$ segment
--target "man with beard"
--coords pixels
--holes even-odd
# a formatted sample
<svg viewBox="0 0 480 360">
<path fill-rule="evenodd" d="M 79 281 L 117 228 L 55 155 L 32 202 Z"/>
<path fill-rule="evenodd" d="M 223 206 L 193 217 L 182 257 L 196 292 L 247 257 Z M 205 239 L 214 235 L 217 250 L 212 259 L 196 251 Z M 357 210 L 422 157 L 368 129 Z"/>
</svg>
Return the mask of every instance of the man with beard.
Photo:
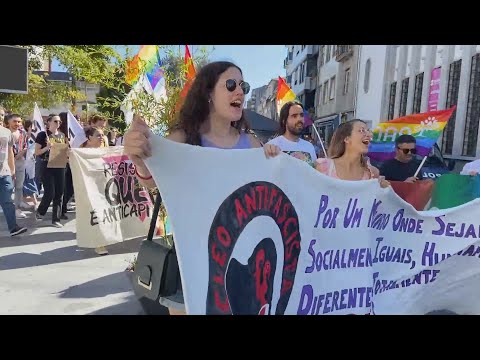
<svg viewBox="0 0 480 360">
<path fill-rule="evenodd" d="M 317 157 L 314 147 L 311 143 L 300 138 L 304 128 L 304 109 L 302 104 L 297 101 L 290 101 L 283 105 L 280 111 L 279 120 L 279 136 L 269 141 L 268 144 L 276 145 L 284 152 L 301 160 L 305 161 L 313 167 Z"/>
</svg>

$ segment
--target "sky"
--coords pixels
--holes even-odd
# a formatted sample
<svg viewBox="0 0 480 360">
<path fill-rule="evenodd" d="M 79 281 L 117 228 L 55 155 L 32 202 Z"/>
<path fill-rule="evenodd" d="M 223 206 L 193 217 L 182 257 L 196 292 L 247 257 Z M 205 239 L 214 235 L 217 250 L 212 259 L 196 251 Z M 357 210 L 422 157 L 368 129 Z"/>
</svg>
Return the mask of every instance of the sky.
<svg viewBox="0 0 480 360">
<path fill-rule="evenodd" d="M 237 64 L 242 70 L 244 76 L 244 80 L 249 83 L 252 89 L 254 89 L 268 84 L 270 80 L 281 76 L 285 77 L 286 73 L 283 67 L 283 62 L 286 55 L 286 49 L 284 45 L 193 45 L 189 45 L 193 58 L 199 47 L 206 47 L 209 51 L 209 61 L 227 60 Z M 54 61 L 52 68 L 53 71 L 64 71 Z M 130 45 L 129 47 L 134 51 L 138 51 L 138 46 Z M 123 54 L 125 49 L 119 46 L 118 51 Z M 247 100 L 251 96 L 251 90 L 247 97 Z M 184 53 L 184 49 L 182 45 L 182 54 Z"/>
</svg>

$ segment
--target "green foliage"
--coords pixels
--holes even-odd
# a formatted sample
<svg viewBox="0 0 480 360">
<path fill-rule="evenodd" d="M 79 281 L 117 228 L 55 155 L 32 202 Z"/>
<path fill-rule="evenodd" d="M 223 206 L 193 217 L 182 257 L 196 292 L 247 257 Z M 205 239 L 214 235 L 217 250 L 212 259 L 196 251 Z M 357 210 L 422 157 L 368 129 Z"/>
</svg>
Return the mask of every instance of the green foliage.
<svg viewBox="0 0 480 360">
<path fill-rule="evenodd" d="M 113 46 L 105 45 L 20 45 L 29 49 L 30 56 L 29 65 L 29 89 L 28 94 L 0 94 L 0 104 L 9 110 L 19 113 L 30 118 L 35 102 L 42 108 L 51 108 L 64 103 L 74 103 L 85 99 L 85 95 L 82 90 L 76 88 L 75 81 L 85 81 L 100 85 L 100 92 L 97 96 L 97 112 L 109 118 L 109 123 L 123 132 L 126 127 L 123 113 L 120 109 L 126 96 L 132 88 L 125 81 L 126 62 L 134 56 L 128 47 L 126 58 L 122 58 Z M 143 91 L 138 94 L 137 98 L 132 104 L 135 111 L 143 115 L 156 133 L 165 134 L 175 120 L 176 114 L 176 106 L 179 99 L 179 95 L 185 81 L 186 67 L 184 63 L 184 46 L 159 45 L 165 72 L 164 76 L 166 87 L 167 97 L 157 101 L 154 96 Z M 74 78 L 71 84 L 63 82 L 47 81 L 43 76 L 32 73 L 34 69 L 39 69 L 45 59 L 56 59 Z M 209 61 L 206 47 L 196 50 L 192 55 L 197 70 Z"/>
<path fill-rule="evenodd" d="M 71 84 L 63 82 L 47 81 L 41 76 L 33 73 L 34 69 L 39 69 L 45 59 L 56 59 L 77 80 L 83 80 L 109 87 L 114 81 L 115 72 L 121 59 L 120 55 L 112 46 L 104 45 L 45 45 L 41 46 L 29 45 L 19 45 L 28 49 L 30 54 L 29 63 L 29 75 L 28 94 L 0 94 L 0 103 L 9 110 L 20 113 L 27 117 L 31 116 L 35 101 L 40 107 L 47 108 L 55 107 L 63 103 L 71 103 L 85 98 L 84 94 L 76 88 L 74 82 Z"/>
<path fill-rule="evenodd" d="M 125 102 L 130 106 L 138 113 L 142 114 L 154 132 L 160 134 L 165 135 L 176 119 L 176 106 L 179 99 L 179 95 L 185 81 L 186 67 L 184 63 L 184 53 L 179 51 L 178 46 L 163 45 L 159 45 L 160 53 L 163 54 L 162 59 L 167 97 L 158 100 L 151 94 L 141 90 L 137 95 L 136 99 Z M 124 76 L 127 62 L 133 57 L 128 56 L 123 63 L 123 67 L 117 68 L 116 82 L 110 84 L 109 91 L 104 91 L 101 96 L 97 96 L 98 109 L 114 123 L 118 124 L 120 120 L 124 122 L 123 113 L 119 114 L 119 110 L 130 89 L 126 84 Z M 194 54 L 192 54 L 196 69 L 208 62 L 208 54 L 206 49 L 202 48 Z"/>
</svg>

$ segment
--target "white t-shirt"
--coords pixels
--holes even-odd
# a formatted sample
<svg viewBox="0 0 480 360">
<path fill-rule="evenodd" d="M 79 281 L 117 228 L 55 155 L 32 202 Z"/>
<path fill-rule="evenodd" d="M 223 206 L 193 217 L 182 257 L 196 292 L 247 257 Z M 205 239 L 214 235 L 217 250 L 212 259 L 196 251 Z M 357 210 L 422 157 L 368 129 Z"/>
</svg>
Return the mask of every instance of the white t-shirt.
<svg viewBox="0 0 480 360">
<path fill-rule="evenodd" d="M 460 174 L 465 175 L 469 175 L 471 171 L 475 171 L 479 173 L 480 173 L 480 159 L 478 159 L 464 165 L 464 166 Z"/>
<path fill-rule="evenodd" d="M 289 140 L 282 135 L 269 141 L 268 144 L 272 144 L 277 146 L 284 152 L 294 157 L 304 161 L 313 166 L 317 158 L 313 144 L 305 140 L 300 139 L 296 142 Z"/>
<path fill-rule="evenodd" d="M 13 135 L 9 129 L 7 129 L 0 125 L 0 176 L 4 176 L 11 175 L 11 171 L 8 162 L 9 149 L 13 147 L 14 140 Z"/>
</svg>

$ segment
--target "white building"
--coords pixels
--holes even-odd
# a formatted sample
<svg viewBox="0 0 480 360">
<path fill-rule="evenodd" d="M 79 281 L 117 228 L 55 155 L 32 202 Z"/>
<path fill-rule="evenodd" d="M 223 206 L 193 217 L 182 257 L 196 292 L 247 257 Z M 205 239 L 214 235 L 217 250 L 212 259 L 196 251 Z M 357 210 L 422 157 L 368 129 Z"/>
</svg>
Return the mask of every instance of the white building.
<svg viewBox="0 0 480 360">
<path fill-rule="evenodd" d="M 355 106 L 355 94 L 356 86 L 355 81 L 357 73 L 358 61 L 358 45 L 320 45 L 318 61 L 318 78 L 316 95 L 316 99 L 315 125 L 327 147 L 335 128 L 341 123 L 353 119 Z"/>
<path fill-rule="evenodd" d="M 74 83 L 77 89 L 85 95 L 85 99 L 76 101 L 75 106 L 70 102 L 64 103 L 48 109 L 40 108 L 43 117 L 52 113 L 56 114 L 70 110 L 71 110 L 73 114 L 81 116 L 87 109 L 87 103 L 88 105 L 88 113 L 90 114 L 96 111 L 97 102 L 96 97 L 100 91 L 100 85 L 96 84 L 92 84 L 84 81 L 76 81 L 75 83 L 72 75 L 66 72 L 55 72 L 35 71 L 34 73 L 44 76 L 47 81 L 54 82 L 61 82 L 73 86 Z"/>
<path fill-rule="evenodd" d="M 319 49 L 319 45 L 286 45 L 287 49 L 287 55 L 284 61 L 284 66 L 286 70 L 286 81 L 289 85 L 300 101 L 304 105 L 305 109 L 314 113 L 316 104 L 315 105 L 317 81 L 317 62 Z"/>
<path fill-rule="evenodd" d="M 372 126 L 379 122 L 414 113 L 445 109 L 457 104 L 457 109 L 445 129 L 439 144 L 445 157 L 466 160 L 472 160 L 480 156 L 479 131 L 480 109 L 480 45 L 361 45 L 360 49 L 355 118 L 371 121 Z"/>
</svg>

